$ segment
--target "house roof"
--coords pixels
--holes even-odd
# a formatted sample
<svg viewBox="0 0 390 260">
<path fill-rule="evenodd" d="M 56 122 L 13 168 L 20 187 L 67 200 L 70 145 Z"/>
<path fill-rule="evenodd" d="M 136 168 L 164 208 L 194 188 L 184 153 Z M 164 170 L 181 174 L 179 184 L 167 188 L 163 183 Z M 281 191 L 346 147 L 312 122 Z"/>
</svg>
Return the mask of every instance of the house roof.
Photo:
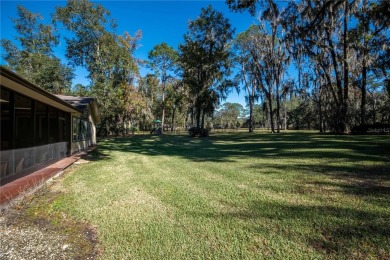
<svg viewBox="0 0 390 260">
<path fill-rule="evenodd" d="M 95 99 L 91 97 L 80 97 L 76 96 L 58 95 L 54 95 L 56 96 L 62 100 L 65 101 L 75 107 L 82 110 L 82 109 L 86 108 L 89 104 L 93 102 Z"/>
<path fill-rule="evenodd" d="M 0 85 L 15 91 L 26 96 L 33 98 L 41 102 L 52 106 L 67 112 L 74 113 L 80 113 L 83 111 L 76 107 L 43 89 L 37 86 L 18 75 L 10 70 L 0 66 Z"/>
<path fill-rule="evenodd" d="M 89 104 L 91 108 L 91 113 L 93 117 L 95 124 L 99 124 L 101 120 L 100 119 L 100 115 L 98 109 L 97 103 L 95 98 L 91 97 L 83 97 L 73 96 L 61 95 L 57 95 L 55 96 L 66 102 L 70 104 L 80 110 L 84 110 Z"/>
</svg>

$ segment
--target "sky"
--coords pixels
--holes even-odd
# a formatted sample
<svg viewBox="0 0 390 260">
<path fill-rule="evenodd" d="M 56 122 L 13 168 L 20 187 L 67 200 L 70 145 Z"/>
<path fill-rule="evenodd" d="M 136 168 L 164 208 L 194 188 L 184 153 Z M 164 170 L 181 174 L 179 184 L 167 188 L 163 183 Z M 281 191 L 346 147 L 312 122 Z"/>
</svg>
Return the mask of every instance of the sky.
<svg viewBox="0 0 390 260">
<path fill-rule="evenodd" d="M 139 59 L 147 59 L 148 52 L 156 45 L 164 42 L 178 50 L 178 45 L 183 42 L 183 35 L 187 32 L 189 20 L 195 20 L 199 15 L 202 7 L 206 7 L 211 4 L 217 10 L 221 12 L 227 17 L 234 28 L 236 28 L 236 34 L 246 30 L 252 24 L 256 22 L 256 19 L 247 13 L 234 13 L 229 10 L 224 0 L 214 1 L 199 0 L 195 1 L 184 0 L 170 1 L 159 0 L 155 1 L 141 0 L 136 1 L 128 0 L 117 1 L 106 0 L 102 1 L 91 1 L 101 5 L 110 11 L 111 17 L 115 19 L 118 25 L 116 30 L 118 34 L 122 34 L 126 31 L 133 35 L 139 30 L 142 30 L 142 37 L 139 48 L 135 51 L 134 56 Z M 17 6 L 21 5 L 34 13 L 38 13 L 44 18 L 43 23 L 47 24 L 51 23 L 51 16 L 54 11 L 56 6 L 65 6 L 67 1 L 34 1 L 0 0 L 0 19 L 1 17 L 0 35 L 2 39 L 14 40 L 16 33 L 11 19 L 17 17 Z M 65 41 L 63 38 L 71 35 L 63 30 L 58 31 L 62 38 L 59 45 L 55 50 L 55 54 L 66 63 L 65 54 Z M 73 85 L 80 83 L 84 85 L 88 85 L 87 72 L 84 68 L 76 68 Z M 244 92 L 242 90 L 238 95 L 234 89 L 225 102 L 235 102 L 240 103 L 245 106 Z M 147 69 L 141 68 L 141 75 L 143 76 L 147 73 Z M 6 63 L 1 58 L 1 64 Z"/>
</svg>

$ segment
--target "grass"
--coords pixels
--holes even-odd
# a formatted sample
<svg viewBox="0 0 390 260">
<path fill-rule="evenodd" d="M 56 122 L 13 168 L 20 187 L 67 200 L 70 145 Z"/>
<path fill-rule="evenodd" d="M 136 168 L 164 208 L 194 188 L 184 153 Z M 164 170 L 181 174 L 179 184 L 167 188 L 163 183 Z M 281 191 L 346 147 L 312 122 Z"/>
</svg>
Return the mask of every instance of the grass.
<svg viewBox="0 0 390 260">
<path fill-rule="evenodd" d="M 260 259 L 264 258 L 285 259 L 335 259 L 366 258 L 388 259 L 390 255 L 390 142 L 389 136 L 338 136 L 309 133 L 261 134 L 234 133 L 226 134 L 220 133 L 207 138 L 190 138 L 186 136 L 136 136 L 132 138 L 102 140 L 97 150 L 86 159 L 91 161 L 73 168 L 73 173 L 66 176 L 62 184 L 63 193 L 48 207 L 74 218 L 88 222 L 96 228 L 102 251 L 101 259 Z"/>
</svg>

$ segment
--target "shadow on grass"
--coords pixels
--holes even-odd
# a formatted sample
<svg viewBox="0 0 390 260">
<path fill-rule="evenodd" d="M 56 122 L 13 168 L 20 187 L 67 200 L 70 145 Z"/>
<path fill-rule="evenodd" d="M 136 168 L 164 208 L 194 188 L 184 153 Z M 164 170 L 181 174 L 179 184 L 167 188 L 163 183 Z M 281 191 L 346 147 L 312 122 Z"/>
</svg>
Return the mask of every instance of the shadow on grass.
<svg viewBox="0 0 390 260">
<path fill-rule="evenodd" d="M 150 156 L 172 156 L 196 162 L 234 163 L 242 159 L 254 159 L 248 167 L 254 169 L 269 169 L 270 173 L 279 173 L 300 172 L 306 174 L 318 174 L 325 175 L 344 181 L 343 190 L 348 193 L 365 193 L 381 195 L 390 193 L 388 183 L 390 179 L 390 138 L 386 136 L 375 136 L 327 135 L 304 133 L 282 134 L 258 134 L 239 133 L 235 134 L 223 134 L 213 135 L 207 138 L 193 138 L 183 135 L 164 135 L 160 136 L 140 135 L 129 138 L 116 138 L 102 141 L 96 156 L 97 160 L 110 158 L 109 151 L 116 151 L 137 153 Z M 267 159 L 267 163 L 257 161 L 258 158 Z M 370 162 L 365 166 L 362 162 Z M 283 160 L 289 161 L 287 165 Z M 321 187 L 320 182 L 316 186 Z"/>
<path fill-rule="evenodd" d="M 185 136 L 136 136 L 132 138 L 119 138 L 107 140 L 102 143 L 103 149 L 127 152 L 132 152 L 156 156 L 161 155 L 182 157 L 186 159 L 197 161 L 209 161 L 234 162 L 236 158 L 246 158 L 250 157 L 261 158 L 294 158 L 325 159 L 344 158 L 349 161 L 355 161 L 368 160 L 376 162 L 381 162 L 386 159 L 390 162 L 390 138 L 386 136 L 337 136 L 313 134 L 283 134 L 279 135 L 267 134 L 253 134 L 239 133 L 237 134 L 223 134 L 211 136 L 207 138 L 192 138 Z"/>
<path fill-rule="evenodd" d="M 333 179 L 337 180 L 337 182 L 325 181 L 320 181 L 308 182 L 306 179 L 301 181 L 313 186 L 317 191 L 321 190 L 326 193 L 328 188 L 331 190 L 342 190 L 344 193 L 352 195 L 381 197 L 386 196 L 390 196 L 390 187 L 388 182 L 390 181 L 390 165 L 386 166 L 377 166 L 373 165 L 369 166 L 355 166 L 353 165 L 337 166 L 329 164 L 323 165 L 290 164 L 288 167 L 283 165 L 267 164 L 255 164 L 250 167 L 256 169 L 260 167 L 274 169 L 281 171 L 290 171 L 299 172 L 312 175 L 320 175 L 327 176 Z M 300 193 L 307 193 L 314 192 L 314 190 L 308 189 L 301 185 L 297 186 L 301 188 Z M 301 180 L 297 179 L 298 183 Z"/>
<path fill-rule="evenodd" d="M 197 216 L 211 218 L 220 221 L 235 221 L 245 220 L 245 223 L 252 223 L 248 228 L 250 233 L 263 234 L 272 233 L 294 241 L 300 240 L 303 241 L 316 250 L 332 254 L 340 254 L 346 256 L 351 256 L 358 252 L 367 254 L 366 256 L 362 255 L 358 258 L 375 257 L 386 259 L 389 255 L 389 248 L 388 239 L 390 236 L 390 226 L 387 221 L 389 217 L 389 213 L 373 213 L 369 211 L 353 209 L 346 207 L 321 206 L 289 205 L 275 202 L 255 200 L 250 203 L 248 208 L 240 211 L 235 210 L 231 212 L 218 213 L 190 212 L 191 216 Z M 257 220 L 268 225 L 256 225 Z M 302 230 L 310 230 L 303 233 Z"/>
<path fill-rule="evenodd" d="M 369 161 L 374 162 L 389 162 L 389 166 L 386 172 L 380 172 L 379 175 L 386 175 L 390 167 L 390 139 L 388 136 L 342 136 L 311 134 L 306 133 L 302 134 L 255 134 L 239 133 L 237 134 L 223 134 L 211 136 L 208 138 L 191 138 L 187 136 L 159 136 L 141 135 L 131 138 L 119 138 L 102 141 L 101 145 L 102 151 L 109 150 L 138 153 L 153 156 L 173 156 L 195 161 L 226 162 L 234 162 L 238 159 L 247 158 L 291 159 L 315 159 L 327 161 L 338 160 L 343 159 L 346 163 L 351 162 Z"/>
<path fill-rule="evenodd" d="M 248 207 L 230 212 L 186 212 L 186 214 L 220 220 L 251 220 L 245 223 L 254 223 L 247 226 L 253 232 L 279 232 L 283 237 L 296 236 L 315 249 L 327 253 L 341 254 L 345 256 L 363 252 L 358 258 L 373 257 L 384 258 L 388 256 L 390 229 L 388 221 L 390 215 L 388 209 L 390 192 L 390 140 L 388 136 L 340 136 L 313 134 L 246 134 L 240 133 L 214 135 L 208 138 L 192 138 L 185 136 L 136 136 L 132 138 L 120 138 L 102 141 L 99 150 L 104 156 L 97 159 L 110 159 L 111 152 L 136 153 L 151 156 L 163 156 L 181 158 L 192 162 L 239 163 L 241 159 L 250 159 L 242 165 L 251 169 L 262 169 L 259 174 L 269 173 L 281 175 L 296 172 L 304 185 L 300 185 L 300 179 L 291 184 L 294 193 L 315 193 L 323 199 L 327 198 L 326 192 L 341 192 L 347 195 L 364 197 L 364 202 L 374 205 L 371 209 L 357 208 L 350 205 L 340 206 L 321 206 L 299 205 L 268 201 L 254 200 L 249 202 Z M 308 175 L 323 175 L 331 178 L 304 178 Z M 310 235 L 302 233 L 300 228 L 314 230 Z M 261 223 L 270 223 L 270 225 L 256 226 L 257 221 Z M 284 222 L 278 227 L 277 221 Z M 256 159 L 266 159 L 261 162 Z"/>
<path fill-rule="evenodd" d="M 94 161 L 107 160 L 112 159 L 110 155 L 108 153 L 104 152 L 104 148 L 100 147 L 97 147 L 89 153 L 85 155 L 82 156 L 82 159 L 90 161 Z"/>
</svg>

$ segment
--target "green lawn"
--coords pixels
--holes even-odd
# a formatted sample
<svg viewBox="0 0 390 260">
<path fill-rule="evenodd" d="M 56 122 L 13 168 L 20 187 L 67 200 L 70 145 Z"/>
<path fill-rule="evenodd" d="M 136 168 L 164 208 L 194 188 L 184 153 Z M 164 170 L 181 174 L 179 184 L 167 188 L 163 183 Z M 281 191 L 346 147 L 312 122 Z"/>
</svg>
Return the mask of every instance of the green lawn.
<svg viewBox="0 0 390 260">
<path fill-rule="evenodd" d="M 113 139 L 102 141 L 98 149 L 88 157 L 90 162 L 73 168 L 72 173 L 67 175 L 62 184 L 63 194 L 54 201 L 51 207 L 77 219 L 85 220 L 96 227 L 99 241 L 103 251 L 101 259 L 251 259 L 274 258 L 278 259 L 367 258 L 390 258 L 390 136 L 338 136 L 307 133 L 261 134 L 236 133 L 232 134 L 219 134 L 205 138 L 192 138 L 185 136 L 159 136 L 139 135 L 132 138 Z"/>
</svg>

